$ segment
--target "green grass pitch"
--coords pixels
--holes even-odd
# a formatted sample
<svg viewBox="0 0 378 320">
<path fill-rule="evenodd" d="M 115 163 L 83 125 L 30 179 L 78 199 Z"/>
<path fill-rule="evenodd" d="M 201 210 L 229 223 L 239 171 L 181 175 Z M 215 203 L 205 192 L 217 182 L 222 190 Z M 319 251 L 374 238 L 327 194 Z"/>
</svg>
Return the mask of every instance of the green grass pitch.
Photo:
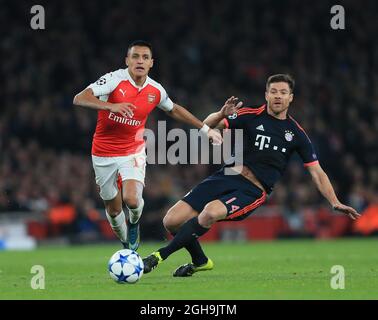
<svg viewBox="0 0 378 320">
<path fill-rule="evenodd" d="M 311 240 L 282 240 L 271 242 L 229 243 L 204 244 L 205 250 L 215 263 L 215 268 L 211 271 L 197 273 L 190 278 L 173 278 L 172 271 L 180 264 L 189 262 L 189 255 L 183 250 L 176 253 L 149 274 L 143 276 L 138 283 L 130 285 L 120 285 L 111 280 L 107 271 L 107 262 L 111 255 L 121 247 L 116 244 L 69 247 L 55 247 L 41 248 L 34 251 L 0 252 L 0 299 L 120 299 L 131 300 L 135 299 L 146 300 L 167 299 L 171 300 L 192 299 L 240 299 L 244 300 L 263 299 L 378 299 L 378 238 L 368 239 L 347 239 L 327 241 Z M 34 265 L 42 265 L 45 269 L 45 290 L 33 290 L 30 285 L 33 275 L 30 268 Z M 331 268 L 335 265 L 342 265 L 345 271 L 345 289 L 331 289 Z M 161 244 L 142 243 L 139 253 L 144 256 L 158 248 Z"/>
</svg>

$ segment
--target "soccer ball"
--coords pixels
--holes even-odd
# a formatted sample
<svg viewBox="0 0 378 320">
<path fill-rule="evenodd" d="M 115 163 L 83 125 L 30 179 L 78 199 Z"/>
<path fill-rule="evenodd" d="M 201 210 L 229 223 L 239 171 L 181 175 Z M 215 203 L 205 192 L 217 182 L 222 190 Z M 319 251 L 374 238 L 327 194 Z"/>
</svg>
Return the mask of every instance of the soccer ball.
<svg viewBox="0 0 378 320">
<path fill-rule="evenodd" d="M 138 253 L 132 250 L 125 249 L 115 252 L 109 261 L 108 266 L 110 277 L 118 283 L 124 284 L 125 283 L 134 283 L 138 281 L 143 275 L 144 265 L 142 260 Z"/>
</svg>

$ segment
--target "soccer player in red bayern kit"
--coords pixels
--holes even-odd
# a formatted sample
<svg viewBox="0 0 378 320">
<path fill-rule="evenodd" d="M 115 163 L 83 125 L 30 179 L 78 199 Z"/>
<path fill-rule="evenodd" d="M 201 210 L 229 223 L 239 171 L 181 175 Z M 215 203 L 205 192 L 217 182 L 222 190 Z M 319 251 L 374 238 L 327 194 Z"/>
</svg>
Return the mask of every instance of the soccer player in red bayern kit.
<svg viewBox="0 0 378 320">
<path fill-rule="evenodd" d="M 139 221 L 144 205 L 142 195 L 144 184 L 146 160 L 145 143 L 140 134 L 144 127 L 149 113 L 157 107 L 163 110 L 174 119 L 187 123 L 197 128 L 215 144 L 219 144 L 223 141 L 220 133 L 211 129 L 205 124 L 180 105 L 173 103 L 162 86 L 147 76 L 153 65 L 152 48 L 148 42 L 142 41 L 134 41 L 128 48 L 126 59 L 127 68 L 108 73 L 76 95 L 73 102 L 75 105 L 87 107 L 98 111 L 98 117 L 92 145 L 92 161 L 97 183 L 100 189 L 100 195 L 104 202 L 107 218 L 114 232 L 121 241 L 125 248 L 137 250 L 139 246 Z M 127 220 L 122 209 L 122 201 L 127 206 L 129 218 Z M 117 182 L 119 176 L 122 181 L 121 193 L 118 187 Z"/>
</svg>

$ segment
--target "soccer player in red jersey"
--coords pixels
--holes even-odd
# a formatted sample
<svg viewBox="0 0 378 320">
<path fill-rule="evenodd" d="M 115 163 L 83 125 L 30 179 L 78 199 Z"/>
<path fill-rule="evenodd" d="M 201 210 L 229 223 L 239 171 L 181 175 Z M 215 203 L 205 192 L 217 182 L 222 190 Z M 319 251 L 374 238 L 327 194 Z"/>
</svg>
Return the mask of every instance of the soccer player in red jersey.
<svg viewBox="0 0 378 320">
<path fill-rule="evenodd" d="M 73 104 L 93 109 L 98 111 L 98 119 L 92 145 L 92 161 L 96 178 L 96 182 L 100 189 L 100 195 L 104 202 L 107 218 L 113 230 L 126 248 L 137 250 L 139 246 L 139 219 L 142 213 L 144 202 L 142 196 L 144 184 L 146 160 L 145 143 L 140 134 L 144 127 L 148 116 L 157 106 L 173 118 L 191 125 L 199 129 L 215 144 L 219 144 L 223 141 L 221 135 L 216 131 L 211 129 L 205 124 L 180 105 L 173 103 L 162 86 L 147 75 L 153 66 L 152 47 L 147 41 L 134 41 L 128 48 L 126 59 L 127 68 L 108 73 L 100 78 L 74 97 Z M 127 206 L 129 218 L 126 218 L 122 208 L 122 201 Z M 117 179 L 122 180 L 121 193 L 117 185 Z"/>
</svg>

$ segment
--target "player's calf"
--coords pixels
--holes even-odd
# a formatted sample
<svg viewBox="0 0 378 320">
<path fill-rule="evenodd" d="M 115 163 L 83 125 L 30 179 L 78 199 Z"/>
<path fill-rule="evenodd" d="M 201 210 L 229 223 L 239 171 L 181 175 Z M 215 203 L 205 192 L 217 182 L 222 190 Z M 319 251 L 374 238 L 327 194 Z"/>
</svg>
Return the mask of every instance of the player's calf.
<svg viewBox="0 0 378 320">
<path fill-rule="evenodd" d="M 123 244 L 124 248 L 127 248 L 128 244 L 127 243 L 127 231 L 126 220 L 125 215 L 122 209 L 121 202 L 121 198 L 119 194 L 114 200 L 105 201 L 105 210 L 107 219 L 112 229 L 115 234 Z"/>
<path fill-rule="evenodd" d="M 115 234 L 123 244 L 124 248 L 127 248 L 127 229 L 125 215 L 123 211 L 121 211 L 117 216 L 111 217 L 106 211 L 106 216 L 112 229 Z"/>
</svg>

